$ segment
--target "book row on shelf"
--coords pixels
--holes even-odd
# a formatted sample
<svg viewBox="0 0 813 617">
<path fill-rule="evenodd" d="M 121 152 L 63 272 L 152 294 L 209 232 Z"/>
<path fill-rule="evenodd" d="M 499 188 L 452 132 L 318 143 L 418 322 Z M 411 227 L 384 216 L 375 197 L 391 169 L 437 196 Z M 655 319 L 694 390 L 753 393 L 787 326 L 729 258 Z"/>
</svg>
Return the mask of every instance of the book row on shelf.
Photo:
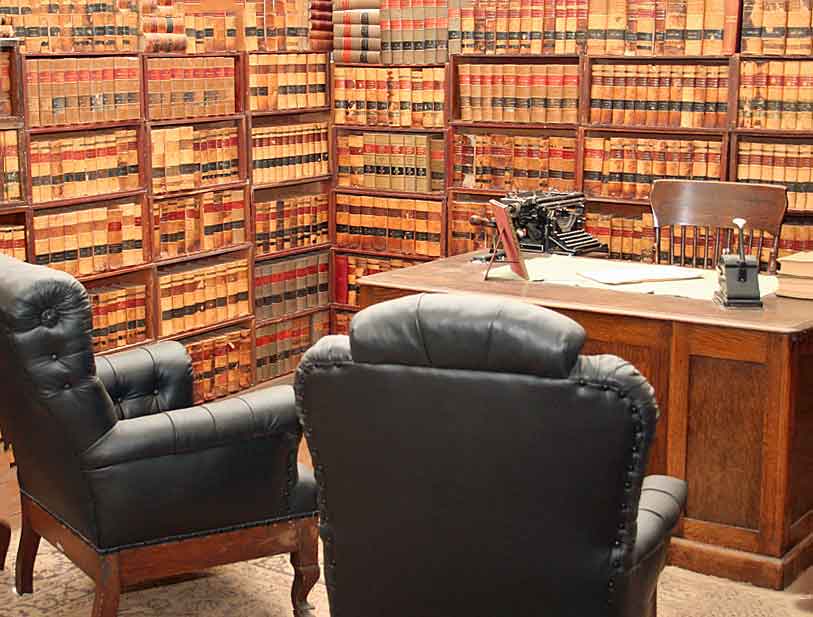
<svg viewBox="0 0 813 617">
<path fill-rule="evenodd" d="M 794 130 L 813 130 L 813 61 L 758 61 L 742 60 L 740 77 L 738 126 L 746 128 L 760 128 Z"/>
<path fill-rule="evenodd" d="M 0 224 L 0 254 L 4 254 L 22 261 L 26 260 L 25 224 Z"/>
<path fill-rule="evenodd" d="M 723 176 L 720 162 L 722 145 L 720 141 L 652 139 L 617 137 L 586 137 L 584 147 L 583 191 L 586 195 L 641 200 L 647 200 L 654 180 L 665 178 L 677 178 L 697 180 L 720 180 Z"/>
<path fill-rule="evenodd" d="M 208 191 L 200 194 L 157 201 L 153 203 L 153 227 L 154 233 L 153 246 L 158 258 L 170 258 L 202 251 L 211 251 L 226 247 L 239 245 L 246 242 L 246 206 L 244 188 L 222 191 Z"/>
<path fill-rule="evenodd" d="M 737 171 L 737 180 L 741 182 L 779 184 L 787 187 L 788 210 L 795 212 L 813 212 L 813 144 L 775 143 L 764 143 L 742 140 L 738 142 Z"/>
<path fill-rule="evenodd" d="M 360 133 L 355 132 L 336 135 L 337 170 L 336 183 L 337 187 L 362 187 L 387 190 L 427 193 L 443 190 L 445 179 L 445 168 L 444 163 L 445 141 L 442 135 L 380 133 L 368 132 Z"/>
<path fill-rule="evenodd" d="M 589 123 L 605 125 L 698 128 L 727 128 L 729 67 L 727 63 L 723 65 L 663 64 L 616 65 L 608 64 L 592 64 Z"/>
<path fill-rule="evenodd" d="M 335 66 L 333 73 L 333 85 L 334 89 L 333 116 L 335 124 L 424 128 L 444 128 L 445 83 L 445 69 L 441 67 L 421 68 L 408 67 L 376 68 Z"/>
<path fill-rule="evenodd" d="M 202 262 L 193 262 L 170 267 L 159 272 L 158 281 L 160 292 L 160 335 L 166 337 L 228 321 L 252 314 L 249 299 L 250 279 L 248 259 L 225 256 Z"/>
<path fill-rule="evenodd" d="M 328 123 L 325 121 L 293 124 L 253 127 L 251 134 L 252 180 L 256 185 L 269 184 L 322 176 L 329 173 L 329 154 Z"/>
<path fill-rule="evenodd" d="M 443 63 L 447 61 L 450 32 L 448 24 L 449 10 L 446 0 L 437 0 L 421 3 L 402 2 L 398 3 L 387 0 L 334 0 L 334 27 L 333 46 L 336 59 L 342 62 L 352 62 L 424 64 Z"/>
<path fill-rule="evenodd" d="M 191 337 L 182 341 L 191 359 L 193 378 L 193 400 L 195 404 L 200 404 L 244 390 L 252 385 L 252 337 L 250 328 L 240 327 L 233 327 L 222 332 Z"/>
<path fill-rule="evenodd" d="M 507 190 L 536 190 L 545 189 L 563 191 L 575 190 L 576 185 L 575 169 L 577 141 L 575 137 L 544 136 L 538 137 L 492 133 L 486 134 L 470 134 L 455 132 L 452 144 L 453 186 L 472 188 Z"/>
<path fill-rule="evenodd" d="M 313 313 L 256 327 L 256 359 L 257 381 L 265 381 L 294 371 L 306 350 L 330 331 L 329 311 L 320 311 Z"/>
<path fill-rule="evenodd" d="M 302 256 L 289 257 L 271 261 L 261 262 L 256 265 L 254 273 L 255 303 L 255 316 L 259 322 L 283 316 L 298 313 L 315 308 L 327 308 L 329 304 L 329 252 L 323 251 Z"/>
<path fill-rule="evenodd" d="M 229 115 L 235 112 L 236 89 L 235 85 L 236 61 L 234 57 L 199 57 L 197 58 L 148 58 L 146 66 L 147 76 L 147 102 L 149 118 L 153 120 Z"/>
<path fill-rule="evenodd" d="M 81 276 L 117 270 L 144 262 L 142 207 L 141 202 L 125 201 L 91 207 L 78 206 L 35 212 L 33 219 L 34 245 L 34 263 L 65 271 L 75 276 Z"/>
<path fill-rule="evenodd" d="M 147 341 L 147 285 L 130 283 L 131 284 L 115 284 L 91 288 L 89 292 L 93 321 L 92 337 L 94 349 L 99 352 Z"/>
<path fill-rule="evenodd" d="M 357 280 L 362 277 L 380 272 L 393 270 L 418 264 L 418 261 L 399 258 L 388 258 L 336 253 L 334 257 L 333 281 L 335 302 L 342 305 L 352 305 L 357 306 L 359 302 L 358 285 Z"/>
<path fill-rule="evenodd" d="M 67 134 L 60 136 L 38 136 L 30 142 L 30 155 L 32 194 L 33 203 L 38 204 L 56 200 L 115 193 L 136 189 L 140 185 L 137 131 L 132 129 L 120 129 Z"/>
<path fill-rule="evenodd" d="M 248 64 L 248 92 L 249 110 L 255 111 L 292 110 L 296 109 L 325 107 L 328 103 L 327 96 L 327 77 L 328 55 L 323 53 L 289 54 L 250 54 Z"/>
<path fill-rule="evenodd" d="M 574 124 L 578 123 L 579 83 L 579 66 L 574 64 L 478 64 L 460 63 L 458 67 L 459 118 L 464 121 L 475 121 L 518 123 L 565 123 Z"/>
<path fill-rule="evenodd" d="M 232 182 L 240 180 L 239 147 L 239 127 L 233 123 L 226 123 L 222 126 L 218 124 L 190 125 L 152 129 L 150 137 L 152 156 L 152 189 L 155 194 L 160 194 L 193 189 Z"/>
<path fill-rule="evenodd" d="M 244 39 L 243 44 L 246 51 L 330 51 L 332 39 L 332 15 L 333 7 L 330 0 L 246 0 L 242 14 Z"/>
<path fill-rule="evenodd" d="M 281 196 L 274 198 L 264 196 L 259 191 L 255 196 L 255 250 L 257 256 L 271 255 L 288 250 L 324 244 L 329 241 L 329 197 L 327 193 Z"/>
<path fill-rule="evenodd" d="M 139 119 L 141 114 L 141 89 L 140 60 L 136 57 L 109 57 L 102 60 L 75 57 L 54 59 L 29 59 L 25 60 L 26 110 L 29 126 L 34 127 L 96 123 Z"/>
<path fill-rule="evenodd" d="M 336 247 L 354 248 L 408 255 L 418 255 L 438 258 L 441 254 L 442 222 L 442 202 L 437 200 L 405 199 L 358 195 L 347 195 L 337 192 L 335 196 L 335 209 Z"/>
<path fill-rule="evenodd" d="M 28 0 L 7 0 L 4 4 L 5 36 L 19 36 L 27 53 L 106 52 L 176 52 L 203 53 L 215 51 L 335 51 L 338 60 L 348 62 L 432 64 L 445 62 L 450 54 L 573 54 L 666 56 L 731 54 L 737 50 L 741 7 L 742 16 L 740 49 L 748 53 L 782 55 L 809 55 L 813 49 L 811 37 L 811 9 L 803 2 L 790 3 L 759 0 L 695 0 L 690 2 L 622 0 L 446 0 L 395 3 L 388 0 L 280 0 L 245 1 L 225 10 L 203 10 L 193 3 L 145 1 L 92 4 L 80 0 L 33 3 Z"/>
</svg>

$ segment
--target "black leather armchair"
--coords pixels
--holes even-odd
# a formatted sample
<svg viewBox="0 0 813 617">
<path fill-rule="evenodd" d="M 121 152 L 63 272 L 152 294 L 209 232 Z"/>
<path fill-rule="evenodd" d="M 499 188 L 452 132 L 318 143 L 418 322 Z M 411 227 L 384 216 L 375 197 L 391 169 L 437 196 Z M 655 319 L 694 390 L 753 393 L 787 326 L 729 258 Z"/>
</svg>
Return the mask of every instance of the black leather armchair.
<svg viewBox="0 0 813 617">
<path fill-rule="evenodd" d="M 192 364 L 182 344 L 167 341 L 94 359 L 91 342 L 91 309 L 85 288 L 69 275 L 0 256 L 0 381 L 4 398 L 0 406 L 0 426 L 14 448 L 22 501 L 22 530 L 17 559 L 16 586 L 19 593 L 31 593 L 34 561 L 41 536 L 56 546 L 97 582 L 94 617 L 116 615 L 121 588 L 148 580 L 276 553 L 291 552 L 296 574 L 292 596 L 297 613 L 307 613 L 307 594 L 318 578 L 315 482 L 310 474 L 298 468 L 296 460 L 301 431 L 295 412 L 293 389 L 286 387 L 264 389 L 205 405 L 192 406 Z"/>
<path fill-rule="evenodd" d="M 479 296 L 415 295 L 373 306 L 355 315 L 349 336 L 325 337 L 303 357 L 296 378 L 297 405 L 314 462 L 319 490 L 321 536 L 325 545 L 325 572 L 332 617 L 498 617 L 653 617 L 655 612 L 657 580 L 666 560 L 667 543 L 687 498 L 684 481 L 662 476 L 643 478 L 658 413 L 652 387 L 630 364 L 614 356 L 579 356 L 586 333 L 577 323 L 554 312 L 523 303 Z"/>
</svg>

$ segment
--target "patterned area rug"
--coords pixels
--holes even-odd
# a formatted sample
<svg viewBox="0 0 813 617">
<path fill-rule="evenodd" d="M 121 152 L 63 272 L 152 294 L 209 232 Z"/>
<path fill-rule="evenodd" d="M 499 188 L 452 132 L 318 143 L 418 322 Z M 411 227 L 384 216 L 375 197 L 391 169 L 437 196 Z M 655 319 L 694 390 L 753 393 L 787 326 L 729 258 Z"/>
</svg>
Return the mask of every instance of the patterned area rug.
<svg viewBox="0 0 813 617">
<path fill-rule="evenodd" d="M 205 573 L 129 592 L 122 597 L 119 613 L 120 617 L 290 617 L 292 613 L 289 595 L 293 573 L 285 555 L 213 569 Z M 659 617 L 810 617 L 813 613 L 813 569 L 809 570 L 788 591 L 776 592 L 706 576 L 668 566 L 660 578 L 658 606 Z M 93 600 L 93 587 L 90 580 L 47 543 L 43 542 L 36 562 L 33 594 L 18 598 L 13 591 L 13 566 L 0 573 L 0 617 L 90 617 Z M 330 617 L 324 583 L 319 581 L 310 596 L 311 603 L 315 605 L 317 617 Z M 16 537 L 11 544 L 16 551 Z"/>
</svg>

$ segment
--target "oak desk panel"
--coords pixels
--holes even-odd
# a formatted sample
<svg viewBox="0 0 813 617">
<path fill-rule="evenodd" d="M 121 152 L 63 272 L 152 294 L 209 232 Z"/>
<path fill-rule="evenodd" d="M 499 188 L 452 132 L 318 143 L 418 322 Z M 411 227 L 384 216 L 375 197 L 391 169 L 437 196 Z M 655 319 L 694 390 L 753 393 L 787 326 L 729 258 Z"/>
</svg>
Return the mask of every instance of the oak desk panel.
<svg viewBox="0 0 813 617">
<path fill-rule="evenodd" d="M 407 294 L 425 292 L 503 295 L 553 309 L 580 322 L 589 335 L 583 353 L 614 353 L 634 363 L 655 387 L 661 414 L 648 470 L 686 479 L 690 487 L 685 517 L 671 546 L 671 562 L 682 567 L 769 587 L 784 588 L 813 561 L 813 303 L 770 296 L 764 299 L 764 310 L 727 309 L 706 301 L 523 281 L 481 280 L 486 265 L 471 262 L 468 254 L 360 278 L 359 291 L 362 307 Z"/>
</svg>

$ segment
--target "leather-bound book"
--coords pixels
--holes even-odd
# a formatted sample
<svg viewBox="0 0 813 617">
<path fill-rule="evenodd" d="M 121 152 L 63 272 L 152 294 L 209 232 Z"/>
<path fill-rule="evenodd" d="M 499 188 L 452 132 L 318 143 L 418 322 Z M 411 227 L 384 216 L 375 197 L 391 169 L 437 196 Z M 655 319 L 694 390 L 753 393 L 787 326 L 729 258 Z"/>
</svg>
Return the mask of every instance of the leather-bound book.
<svg viewBox="0 0 813 617">
<path fill-rule="evenodd" d="M 604 161 L 604 144 L 605 138 L 599 137 L 585 137 L 584 151 L 583 189 L 586 195 L 598 196 L 602 194 L 602 172 Z"/>
<path fill-rule="evenodd" d="M 765 127 L 769 129 L 781 129 L 783 103 L 784 99 L 784 73 L 786 62 L 772 61 L 768 63 L 767 83 L 766 118 Z"/>
<path fill-rule="evenodd" d="M 780 55 L 785 53 L 786 49 L 786 40 L 788 21 L 788 0 L 764 0 L 762 31 L 762 53 L 770 55 Z"/>
</svg>

